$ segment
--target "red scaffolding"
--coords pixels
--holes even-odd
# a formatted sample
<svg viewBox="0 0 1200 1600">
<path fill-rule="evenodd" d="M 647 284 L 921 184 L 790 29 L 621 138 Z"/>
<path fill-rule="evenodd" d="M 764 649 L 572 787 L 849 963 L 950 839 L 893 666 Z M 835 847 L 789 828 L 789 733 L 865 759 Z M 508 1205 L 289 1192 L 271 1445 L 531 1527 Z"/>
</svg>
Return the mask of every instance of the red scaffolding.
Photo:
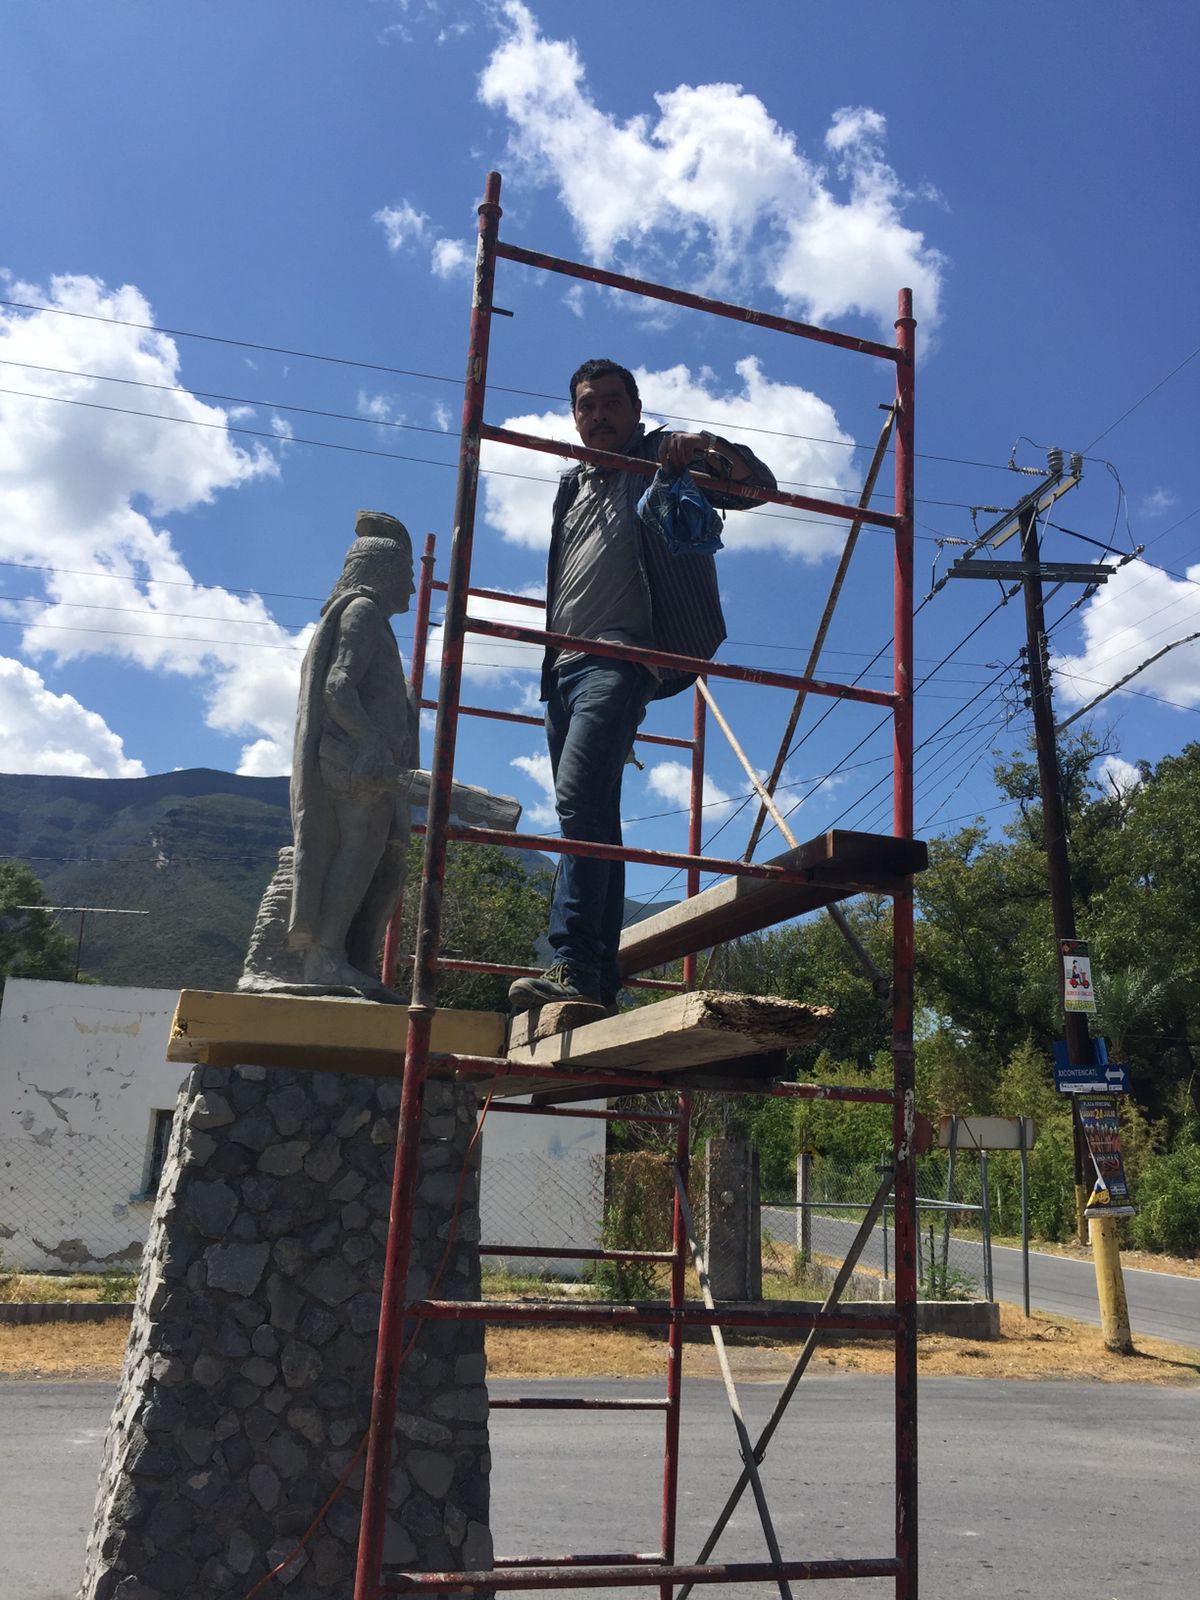
<svg viewBox="0 0 1200 1600">
<path fill-rule="evenodd" d="M 725 678 L 888 708 L 893 718 L 893 845 L 912 836 L 912 572 L 914 329 L 911 290 L 900 290 L 895 345 L 882 344 L 523 249 L 500 240 L 500 175 L 490 173 L 480 215 L 453 531 L 447 583 L 435 581 L 433 536 L 426 541 L 417 596 L 412 677 L 421 702 L 432 591 L 446 591 L 437 714 L 407 1037 L 354 1600 L 422 1590 L 461 1592 L 648 1585 L 680 1600 L 696 1584 L 773 1581 L 785 1597 L 794 1579 L 891 1577 L 898 1600 L 917 1600 L 917 1502 L 915 1112 L 912 1035 L 913 955 L 912 872 L 922 865 L 921 847 L 890 850 L 885 867 L 849 869 L 801 846 L 775 864 L 715 859 L 701 855 L 701 802 L 705 738 L 704 679 Z M 891 512 L 793 494 L 744 491 L 763 501 L 884 528 L 893 536 L 894 677 L 891 692 L 587 641 L 587 651 L 691 672 L 699 678 L 690 740 L 642 733 L 640 739 L 691 751 L 691 805 L 687 853 L 642 850 L 452 825 L 450 805 L 459 716 L 474 715 L 540 726 L 540 719 L 461 704 L 463 653 L 467 633 L 564 648 L 581 642 L 537 629 L 470 616 L 472 597 L 539 606 L 539 602 L 470 585 L 481 441 L 491 441 L 650 474 L 654 464 L 497 428 L 484 421 L 494 277 L 498 259 L 561 274 L 867 355 L 895 366 L 895 499 Z M 430 1049 L 438 968 L 509 972 L 512 968 L 442 959 L 442 897 L 449 840 L 573 852 L 685 869 L 689 899 L 699 894 L 701 872 L 744 878 L 792 894 L 793 913 L 872 887 L 890 895 L 894 906 L 891 986 L 893 1082 L 886 1090 L 752 1080 L 753 1093 L 891 1104 L 892 1163 L 821 1311 L 714 1306 L 687 1200 L 689 1088 L 710 1081 L 703 1076 L 574 1068 L 567 1079 L 559 1068 L 493 1058 L 437 1055 Z M 659 1410 L 665 1419 L 661 1538 L 659 1550 L 501 1558 L 486 1572 L 415 1573 L 384 1570 L 383 1547 L 398 1375 L 405 1319 L 477 1318 L 493 1322 L 662 1326 L 666 1329 L 667 1379 L 663 1397 L 641 1401 L 497 1400 L 492 1405 Z M 424 1086 L 431 1074 L 545 1090 L 584 1083 L 593 1096 L 667 1090 L 678 1095 L 676 1112 L 659 1115 L 675 1129 L 675 1197 L 670 1251 L 547 1250 L 493 1242 L 485 1253 L 659 1261 L 670 1266 L 670 1298 L 661 1305 L 405 1300 Z M 756 1468 L 822 1333 L 836 1330 L 888 1335 L 895 1350 L 895 1532 L 890 1554 L 835 1560 L 787 1560 L 782 1556 Z M 695 1564 L 678 1564 L 675 1551 L 683 1336 L 689 1325 L 710 1327 L 725 1379 L 744 1465 L 741 1477 Z M 757 1442 L 747 1435 L 724 1355 L 720 1327 L 769 1326 L 808 1334 L 770 1421 Z M 668 990 L 695 989 L 697 952 L 747 928 L 717 908 L 686 933 L 621 951 L 629 980 Z M 852 1312 L 837 1306 L 855 1261 L 890 1193 L 896 1217 L 895 1301 L 891 1307 Z M 770 1559 L 759 1563 L 708 1560 L 745 1488 L 753 1491 Z M 500 1102 L 492 1109 L 616 1120 L 626 1112 Z M 683 984 L 633 976 L 674 956 L 683 955 Z M 705 1304 L 684 1299 L 688 1262 L 697 1268 Z M 395 973 L 396 951 L 390 937 L 384 975 Z"/>
</svg>

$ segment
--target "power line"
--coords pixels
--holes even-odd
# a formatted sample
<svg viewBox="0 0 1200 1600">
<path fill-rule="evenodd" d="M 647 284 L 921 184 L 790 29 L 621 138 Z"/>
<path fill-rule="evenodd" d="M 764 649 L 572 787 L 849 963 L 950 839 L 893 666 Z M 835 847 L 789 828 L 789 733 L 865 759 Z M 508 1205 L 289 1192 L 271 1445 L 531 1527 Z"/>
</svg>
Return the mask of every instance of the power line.
<svg viewBox="0 0 1200 1600">
<path fill-rule="evenodd" d="M 1089 451 L 1158 391 L 1168 382 L 1200 355 L 1200 345 L 1156 383 L 1097 435 L 1085 448 L 1085 453 Z"/>
<path fill-rule="evenodd" d="M 409 462 L 457 469 L 457 460 L 438 460 L 291 434 L 247 427 L 227 421 L 212 422 L 197 418 L 158 413 L 70 396 L 0 387 L 0 393 L 33 401 L 55 403 L 111 413 L 185 425 L 267 440 L 281 446 L 296 444 Z M 272 401 L 237 400 L 231 396 L 217 397 L 210 392 L 124 379 L 104 379 L 98 379 L 175 393 L 223 398 L 237 404 L 297 411 L 306 415 L 351 422 L 357 425 L 408 430 L 450 439 L 445 430 Z M 829 518 L 800 516 L 780 512 L 770 513 L 748 508 L 744 514 L 762 518 L 823 526 L 833 526 Z M 555 485 L 559 479 L 545 474 L 511 472 L 496 468 L 480 468 L 482 475 Z M 831 494 L 848 494 L 846 486 L 780 479 L 782 488 L 815 490 Z M 967 510 L 974 509 L 970 502 L 921 498 L 919 504 Z M 0 364 L 28 366 L 33 364 L 15 362 L 4 363 L 0 357 Z M 98 375 L 81 373 L 77 376 L 93 378 Z M 41 368 L 52 372 L 64 369 Z"/>
<path fill-rule="evenodd" d="M 1 307 L 117 325 L 170 336 L 221 344 L 318 362 L 460 386 L 463 379 L 379 363 L 155 324 L 71 310 L 66 308 L 0 298 Z M 859 450 L 874 450 L 874 444 L 739 425 L 739 431 Z M 990 470 L 1009 471 L 1007 464 L 981 461 L 926 452 L 916 452 L 917 458 Z M 569 404 L 567 396 L 490 383 L 488 389 L 521 397 L 548 400 L 560 405 Z M 697 422 L 713 427 L 727 425 L 699 417 L 648 410 L 648 415 L 669 420 Z"/>
</svg>

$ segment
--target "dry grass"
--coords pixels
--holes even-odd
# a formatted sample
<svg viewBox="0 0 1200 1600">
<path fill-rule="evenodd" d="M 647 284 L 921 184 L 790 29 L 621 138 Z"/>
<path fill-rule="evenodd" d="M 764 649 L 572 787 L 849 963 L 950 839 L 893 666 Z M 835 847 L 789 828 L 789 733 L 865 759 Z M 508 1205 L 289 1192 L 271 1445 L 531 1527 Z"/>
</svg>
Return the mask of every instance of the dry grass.
<svg viewBox="0 0 1200 1600">
<path fill-rule="evenodd" d="M 114 1379 L 118 1376 L 129 1331 L 128 1322 L 120 1318 L 103 1323 L 52 1323 L 23 1326 L 0 1324 L 0 1378 L 83 1379 Z"/>
<path fill-rule="evenodd" d="M 937 1335 L 920 1339 L 918 1358 L 920 1374 L 1027 1379 L 1074 1379 L 1145 1382 L 1156 1385 L 1200 1383 L 1200 1351 L 1134 1336 L 1138 1354 L 1127 1359 L 1105 1352 L 1099 1329 L 1038 1313 L 1026 1320 L 1015 1306 L 1001 1305 L 1001 1339 L 986 1343 Z M 661 1375 L 666 1364 L 662 1337 L 634 1330 L 505 1326 L 488 1333 L 489 1370 L 492 1377 L 629 1377 Z M 45 1324 L 28 1327 L 0 1326 L 0 1378 L 114 1379 L 118 1376 L 128 1329 L 123 1320 L 101 1324 Z M 884 1340 L 839 1343 L 817 1350 L 810 1371 L 888 1374 L 892 1369 L 891 1346 Z M 734 1344 L 730 1351 L 735 1374 L 748 1380 L 781 1378 L 794 1360 L 800 1344 L 775 1341 L 755 1345 Z M 683 1367 L 693 1375 L 715 1375 L 718 1370 L 711 1344 L 693 1341 L 687 1345 Z"/>
<path fill-rule="evenodd" d="M 66 1275 L 0 1272 L 0 1302 L 13 1304 L 74 1302 L 95 1303 L 107 1300 L 132 1300 L 136 1291 L 137 1272 Z"/>
</svg>

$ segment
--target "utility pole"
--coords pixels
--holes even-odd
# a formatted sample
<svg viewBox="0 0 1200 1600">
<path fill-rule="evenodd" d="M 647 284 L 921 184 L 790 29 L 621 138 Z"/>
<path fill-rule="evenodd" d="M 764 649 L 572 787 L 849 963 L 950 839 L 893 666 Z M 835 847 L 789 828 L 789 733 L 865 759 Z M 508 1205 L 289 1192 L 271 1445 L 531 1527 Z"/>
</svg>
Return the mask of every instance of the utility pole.
<svg viewBox="0 0 1200 1600">
<path fill-rule="evenodd" d="M 1061 950 L 1064 942 L 1077 939 L 1071 882 L 1065 807 L 1055 730 L 1044 618 L 1043 576 L 1049 575 L 1059 582 L 1103 582 L 1114 569 L 1098 565 L 1055 564 L 1049 567 L 1042 563 L 1037 518 L 1047 505 L 1079 481 L 1083 462 L 1074 455 L 1064 476 L 1062 450 L 1048 451 L 1048 477 L 985 535 L 994 550 L 1016 531 L 1020 535 L 1021 563 L 959 561 L 947 576 L 1018 576 L 1023 592 L 1027 639 L 1027 661 L 1042 807 L 1043 832 L 1055 938 L 1055 974 L 1057 986 L 1062 984 Z M 1092 1219 L 1097 1286 L 1106 1346 L 1120 1353 L 1132 1353 L 1132 1342 L 1115 1234 L 1116 1218 Z M 1087 1151 L 1074 1095 L 1071 1095 L 1077 1235 L 1081 1244 L 1089 1242 L 1085 1227 Z M 1069 1063 L 1076 1066 L 1091 1066 L 1095 1054 L 1084 1014 L 1064 1011 L 1064 1028 Z"/>
<path fill-rule="evenodd" d="M 1061 986 L 1057 955 L 1063 941 L 1077 938 L 1070 874 L 1065 808 L 1057 750 L 1047 656 L 1039 537 L 1035 510 L 1027 508 L 1020 517 L 1022 564 L 1026 570 L 1022 580 L 1026 624 L 1028 673 L 1042 807 L 1043 830 L 1056 948 L 1056 978 Z M 1073 1096 L 1071 1095 L 1077 1238 L 1082 1245 L 1087 1239 L 1084 1212 L 1087 1192 L 1084 1143 Z M 1065 1034 L 1069 1063 L 1081 1066 L 1092 1063 L 1093 1053 L 1086 1016 L 1077 1012 L 1065 1013 Z"/>
</svg>

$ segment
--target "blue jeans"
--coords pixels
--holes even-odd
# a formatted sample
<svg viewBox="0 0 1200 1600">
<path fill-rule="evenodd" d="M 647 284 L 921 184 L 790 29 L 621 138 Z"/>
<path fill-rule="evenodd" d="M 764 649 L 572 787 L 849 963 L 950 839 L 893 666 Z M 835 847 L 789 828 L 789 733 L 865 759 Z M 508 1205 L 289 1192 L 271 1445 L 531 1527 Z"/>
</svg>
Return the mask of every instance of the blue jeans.
<svg viewBox="0 0 1200 1600">
<path fill-rule="evenodd" d="M 622 843 L 620 812 L 623 768 L 656 682 L 650 672 L 638 663 L 597 657 L 585 657 L 556 671 L 545 719 L 561 831 L 564 838 L 616 844 Z M 559 859 L 552 895 L 548 938 L 557 962 L 565 962 L 614 995 L 622 983 L 616 957 L 624 915 L 624 863 L 564 854 Z"/>
</svg>

